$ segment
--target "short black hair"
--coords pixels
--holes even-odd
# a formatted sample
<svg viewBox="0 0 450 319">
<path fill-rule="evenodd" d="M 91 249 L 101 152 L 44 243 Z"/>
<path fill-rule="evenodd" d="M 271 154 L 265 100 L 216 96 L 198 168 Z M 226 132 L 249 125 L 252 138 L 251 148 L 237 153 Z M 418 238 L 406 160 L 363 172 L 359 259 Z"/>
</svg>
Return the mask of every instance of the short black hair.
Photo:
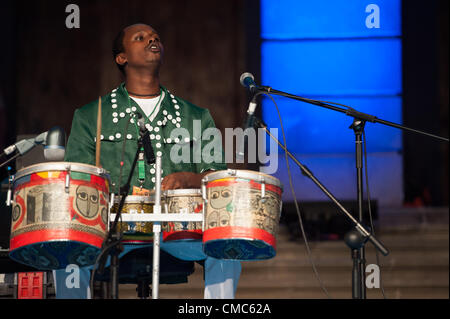
<svg viewBox="0 0 450 319">
<path fill-rule="evenodd" d="M 125 28 L 122 28 L 122 29 L 116 36 L 113 42 L 112 50 L 114 61 L 116 57 L 116 56 L 121 53 L 124 52 L 124 48 L 123 41 L 125 33 Z M 121 65 L 116 62 L 117 67 L 118 67 L 122 74 L 125 74 L 125 64 L 123 65 Z"/>
</svg>

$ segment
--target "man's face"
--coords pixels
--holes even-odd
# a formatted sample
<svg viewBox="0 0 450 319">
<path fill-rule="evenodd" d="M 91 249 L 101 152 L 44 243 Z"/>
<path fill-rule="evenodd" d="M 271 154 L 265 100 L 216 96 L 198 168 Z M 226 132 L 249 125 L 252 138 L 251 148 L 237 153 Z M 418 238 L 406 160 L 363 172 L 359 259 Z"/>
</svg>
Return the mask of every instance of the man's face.
<svg viewBox="0 0 450 319">
<path fill-rule="evenodd" d="M 124 52 L 119 55 L 121 59 L 128 63 L 128 67 L 142 67 L 157 66 L 161 65 L 164 49 L 158 34 L 154 29 L 147 25 L 138 24 L 130 26 L 125 29 L 123 41 Z"/>
</svg>

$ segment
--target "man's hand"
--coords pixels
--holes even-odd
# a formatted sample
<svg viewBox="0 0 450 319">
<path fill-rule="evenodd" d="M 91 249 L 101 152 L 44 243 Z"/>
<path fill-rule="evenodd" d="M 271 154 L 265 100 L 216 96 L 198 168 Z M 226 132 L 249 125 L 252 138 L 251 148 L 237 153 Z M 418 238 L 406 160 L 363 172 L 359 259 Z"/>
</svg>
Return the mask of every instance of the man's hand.
<svg viewBox="0 0 450 319">
<path fill-rule="evenodd" d="M 202 174 L 190 172 L 177 172 L 168 175 L 164 177 L 161 183 L 161 190 L 180 189 L 188 189 L 193 188 L 197 189 L 201 188 L 201 179 L 209 172 L 202 173 Z"/>
</svg>

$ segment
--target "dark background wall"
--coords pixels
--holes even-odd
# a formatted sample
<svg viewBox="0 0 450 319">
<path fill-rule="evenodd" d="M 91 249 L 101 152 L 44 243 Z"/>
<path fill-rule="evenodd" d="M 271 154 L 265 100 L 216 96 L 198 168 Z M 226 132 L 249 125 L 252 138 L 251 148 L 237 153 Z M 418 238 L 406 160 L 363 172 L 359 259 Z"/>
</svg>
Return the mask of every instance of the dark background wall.
<svg viewBox="0 0 450 319">
<path fill-rule="evenodd" d="M 248 101 L 248 95 L 239 83 L 240 73 L 250 70 L 259 80 L 259 34 L 258 1 L 231 0 L 227 1 L 183 0 L 152 1 L 144 0 L 122 1 L 115 0 L 41 1 L 0 1 L 0 25 L 2 33 L 0 64 L 0 150 L 13 143 L 17 135 L 41 133 L 56 125 L 62 126 L 69 135 L 74 110 L 106 93 L 120 83 L 121 79 L 112 59 L 111 44 L 116 33 L 124 26 L 138 22 L 148 23 L 159 31 L 167 51 L 162 71 L 162 83 L 178 95 L 200 106 L 209 108 L 219 128 L 240 126 Z M 448 136 L 448 0 L 424 2 L 418 1 L 404 1 L 403 5 L 404 121 L 405 125 Z M 439 142 L 413 134 L 404 133 L 404 167 L 405 201 L 421 205 L 448 205 L 448 143 Z M 66 5 L 76 2 L 81 12 L 81 29 L 69 29 L 65 27 Z M 4 168 L 0 173 L 2 180 L 5 175 Z"/>
<path fill-rule="evenodd" d="M 449 87 L 448 76 L 448 45 L 449 1 L 430 1 L 425 4 L 418 1 L 403 1 L 403 85 L 404 89 L 403 102 L 403 121 L 405 125 L 448 137 L 448 106 L 449 98 L 448 91 Z M 448 204 L 448 143 L 438 141 L 415 134 L 404 133 L 404 171 L 405 201 L 413 204 L 436 205 Z"/>
<path fill-rule="evenodd" d="M 225 1 L 221 3 L 206 1 L 167 1 L 161 2 L 140 0 L 130 1 L 103 0 L 74 2 L 80 7 L 81 20 L 80 29 L 68 29 L 65 25 L 67 5 L 74 1 L 2 1 L 3 29 L 9 32 L 3 44 L 6 58 L 1 63 L 8 69 L 3 73 L 2 84 L 9 118 L 7 136 L 0 141 L 1 146 L 15 139 L 15 135 L 27 133 L 40 133 L 55 125 L 61 125 L 69 134 L 74 110 L 108 92 L 120 83 L 121 79 L 112 57 L 111 49 L 113 37 L 125 26 L 139 22 L 150 24 L 159 32 L 165 45 L 166 53 L 161 74 L 163 84 L 176 94 L 202 107 L 209 108 L 219 128 L 234 127 L 240 124 L 240 118 L 245 110 L 246 92 L 239 84 L 239 76 L 245 69 L 245 58 L 244 1 Z"/>
<path fill-rule="evenodd" d="M 404 88 L 403 121 L 405 125 L 448 137 L 449 109 L 449 97 L 448 56 L 449 36 L 448 32 L 449 16 L 449 1 L 431 1 L 426 3 L 415 1 L 404 1 L 402 18 L 403 22 L 403 84 Z M 426 205 L 448 205 L 448 143 L 438 141 L 415 134 L 404 133 L 404 171 L 405 201 L 410 202 L 422 203 Z"/>
</svg>

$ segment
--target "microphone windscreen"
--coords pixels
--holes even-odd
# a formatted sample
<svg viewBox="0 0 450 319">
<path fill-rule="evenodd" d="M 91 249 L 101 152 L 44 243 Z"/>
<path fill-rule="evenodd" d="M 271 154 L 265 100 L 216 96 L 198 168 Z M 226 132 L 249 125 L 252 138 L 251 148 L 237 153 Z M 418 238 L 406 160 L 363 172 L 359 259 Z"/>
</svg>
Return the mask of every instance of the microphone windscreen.
<svg viewBox="0 0 450 319">
<path fill-rule="evenodd" d="M 45 145 L 50 146 L 58 146 L 65 147 L 66 143 L 66 138 L 65 131 L 60 127 L 56 126 L 56 127 L 51 128 L 48 132 Z"/>
<path fill-rule="evenodd" d="M 242 74 L 241 73 L 240 80 L 241 85 L 245 87 L 249 87 L 249 83 L 250 84 L 254 81 L 254 77 L 251 73 L 247 72 L 246 72 Z"/>
<path fill-rule="evenodd" d="M 64 160 L 65 152 L 65 148 L 63 147 L 44 147 L 44 157 L 46 160 L 55 161 L 62 161 Z"/>
<path fill-rule="evenodd" d="M 44 155 L 45 159 L 49 160 L 58 161 L 63 161 L 65 153 L 66 138 L 65 131 L 60 127 L 56 126 L 49 130 L 46 138 L 46 142 L 44 148 Z"/>
</svg>

